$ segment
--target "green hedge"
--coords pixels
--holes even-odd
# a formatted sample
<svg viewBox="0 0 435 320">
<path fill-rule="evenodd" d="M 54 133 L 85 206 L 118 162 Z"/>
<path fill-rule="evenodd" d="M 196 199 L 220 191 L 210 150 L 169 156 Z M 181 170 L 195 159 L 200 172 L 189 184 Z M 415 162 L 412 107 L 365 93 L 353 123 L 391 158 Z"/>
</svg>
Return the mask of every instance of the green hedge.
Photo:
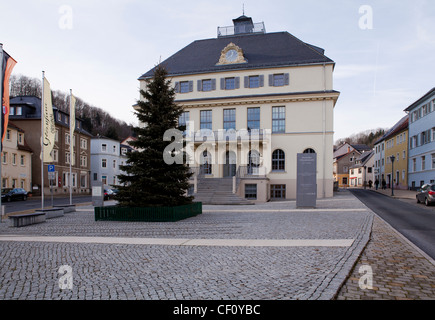
<svg viewBox="0 0 435 320">
<path fill-rule="evenodd" d="M 194 202 L 194 203 L 186 205 L 171 207 L 122 207 L 114 206 L 94 207 L 95 221 L 133 221 L 156 222 L 172 222 L 181 220 L 201 214 L 202 214 L 202 202 Z"/>
</svg>

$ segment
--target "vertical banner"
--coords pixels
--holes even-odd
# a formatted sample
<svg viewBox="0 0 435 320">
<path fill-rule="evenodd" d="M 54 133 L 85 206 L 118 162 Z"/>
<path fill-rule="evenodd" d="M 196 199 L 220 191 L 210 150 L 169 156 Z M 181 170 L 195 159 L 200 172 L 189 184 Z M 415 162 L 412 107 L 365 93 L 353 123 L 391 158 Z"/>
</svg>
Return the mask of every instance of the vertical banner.
<svg viewBox="0 0 435 320">
<path fill-rule="evenodd" d="M 1 142 L 3 142 L 6 134 L 8 123 L 10 107 L 9 102 L 9 79 L 13 69 L 17 62 L 11 57 L 0 47 L 1 54 L 0 57 L 2 60 L 1 66 L 0 85 L 2 86 L 1 95 L 2 114 L 1 121 Z"/>
<path fill-rule="evenodd" d="M 43 159 L 42 158 L 43 163 L 49 162 L 53 161 L 51 154 L 51 152 L 54 146 L 56 129 L 55 128 L 55 122 L 53 112 L 51 94 L 50 84 L 44 76 L 43 81 L 43 94 L 42 116 L 42 127 Z"/>
<path fill-rule="evenodd" d="M 74 96 L 72 95 L 72 91 L 71 89 L 70 100 L 70 157 L 71 161 L 70 162 L 73 167 L 75 164 L 75 158 L 73 152 L 74 141 L 75 121 L 75 106 L 76 100 Z"/>
</svg>

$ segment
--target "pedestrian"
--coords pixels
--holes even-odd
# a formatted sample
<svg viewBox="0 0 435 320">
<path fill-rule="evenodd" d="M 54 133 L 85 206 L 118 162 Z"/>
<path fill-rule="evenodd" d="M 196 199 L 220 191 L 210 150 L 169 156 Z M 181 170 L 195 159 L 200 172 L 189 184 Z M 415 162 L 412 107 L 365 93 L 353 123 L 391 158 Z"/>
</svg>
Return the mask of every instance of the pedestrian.
<svg viewBox="0 0 435 320">
<path fill-rule="evenodd" d="M 369 180 L 369 188 L 371 189 L 373 184 L 372 180 Z"/>
<path fill-rule="evenodd" d="M 377 178 L 375 181 L 375 187 L 377 191 L 379 186 L 379 181 Z"/>
<path fill-rule="evenodd" d="M 382 181 L 382 189 L 385 190 L 386 188 L 386 182 L 384 178 Z"/>
</svg>

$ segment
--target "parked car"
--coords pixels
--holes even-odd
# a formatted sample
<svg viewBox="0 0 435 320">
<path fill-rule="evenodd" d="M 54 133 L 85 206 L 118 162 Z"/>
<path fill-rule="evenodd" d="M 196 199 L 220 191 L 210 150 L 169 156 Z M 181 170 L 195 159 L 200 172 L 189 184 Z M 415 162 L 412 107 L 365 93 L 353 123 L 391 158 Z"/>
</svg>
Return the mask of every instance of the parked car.
<svg viewBox="0 0 435 320">
<path fill-rule="evenodd" d="M 108 200 L 112 198 L 113 197 L 113 193 L 111 189 L 104 189 L 104 200 Z"/>
<path fill-rule="evenodd" d="M 1 199 L 2 197 L 2 202 L 5 201 L 9 202 L 13 200 L 23 200 L 23 201 L 27 200 L 27 191 L 24 190 L 26 189 L 20 188 L 15 188 L 11 189 L 3 189 L 2 192 Z"/>
<path fill-rule="evenodd" d="M 418 190 L 416 195 L 417 203 L 423 202 L 427 207 L 431 204 L 435 203 L 435 184 L 425 184 L 419 189 Z"/>
</svg>

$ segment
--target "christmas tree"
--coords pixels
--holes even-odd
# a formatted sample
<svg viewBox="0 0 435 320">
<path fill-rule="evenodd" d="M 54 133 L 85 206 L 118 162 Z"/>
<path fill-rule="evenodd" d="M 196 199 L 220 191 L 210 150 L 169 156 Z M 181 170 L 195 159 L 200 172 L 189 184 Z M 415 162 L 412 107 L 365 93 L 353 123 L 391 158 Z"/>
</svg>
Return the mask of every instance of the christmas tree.
<svg viewBox="0 0 435 320">
<path fill-rule="evenodd" d="M 135 207 L 166 206 L 176 206 L 192 203 L 193 197 L 187 195 L 191 173 L 186 163 L 186 157 L 182 156 L 185 161 L 169 164 L 164 160 L 164 154 L 173 156 L 176 151 L 168 151 L 168 147 L 174 140 L 166 142 L 163 138 L 168 129 L 185 129 L 178 127 L 178 119 L 183 111 L 182 107 L 174 103 L 175 92 L 167 78 L 167 71 L 160 65 L 155 68 L 153 78 L 147 80 L 146 90 L 139 90 L 143 99 L 138 101 L 138 107 L 135 113 L 139 120 L 144 126 L 133 127 L 138 139 L 129 143 L 138 151 L 129 152 L 126 165 L 120 167 L 125 173 L 118 176 L 120 184 L 117 198 L 120 206 Z"/>
</svg>

